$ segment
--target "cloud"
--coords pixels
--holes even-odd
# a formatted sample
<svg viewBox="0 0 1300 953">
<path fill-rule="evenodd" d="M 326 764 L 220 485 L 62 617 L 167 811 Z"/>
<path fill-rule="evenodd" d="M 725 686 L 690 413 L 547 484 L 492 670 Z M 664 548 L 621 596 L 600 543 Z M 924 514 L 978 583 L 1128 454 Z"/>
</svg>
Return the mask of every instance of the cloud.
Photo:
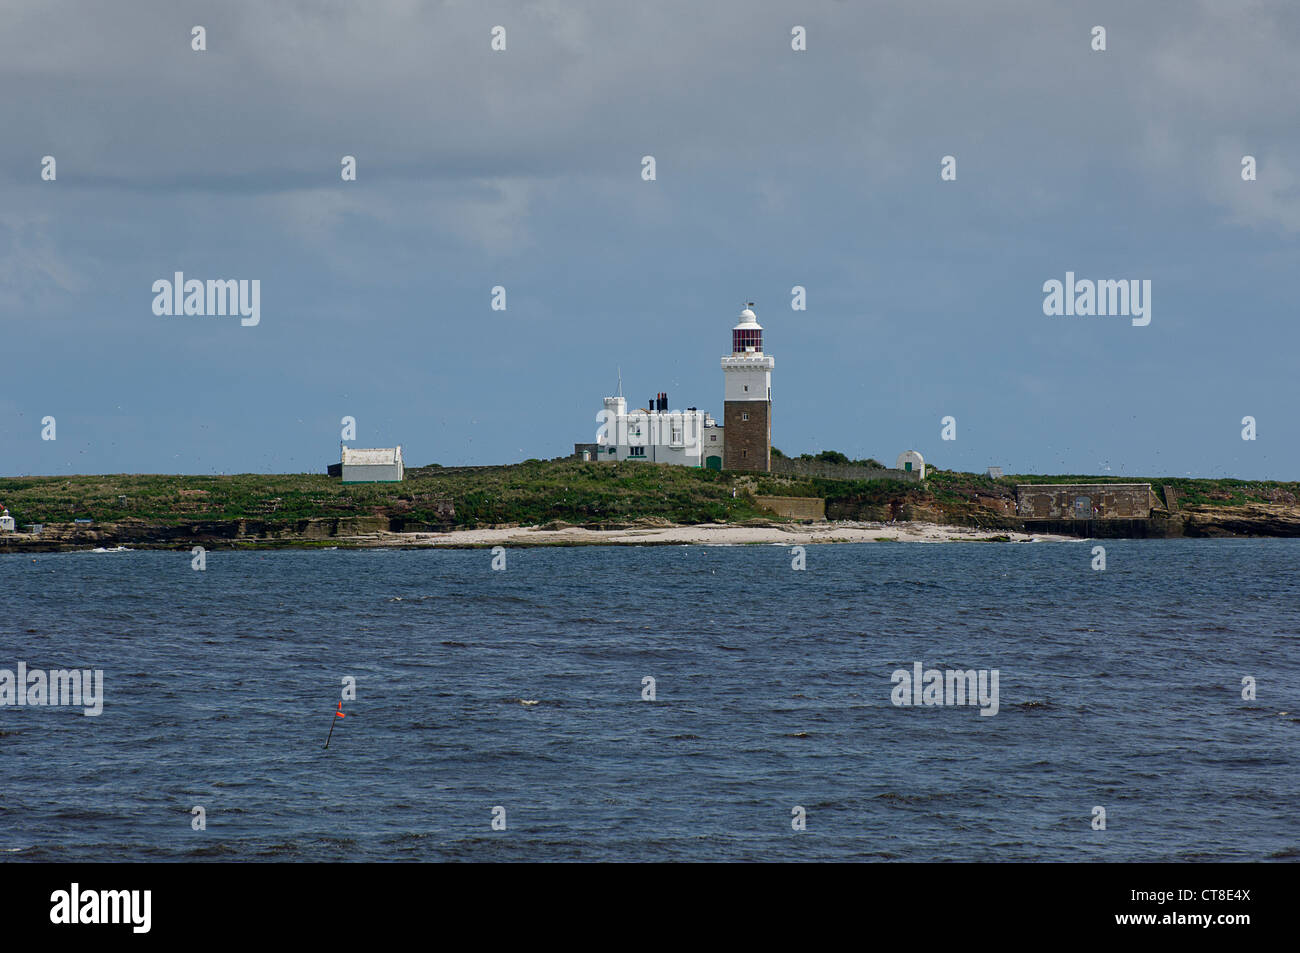
<svg viewBox="0 0 1300 953">
<path fill-rule="evenodd" d="M 1259 333 L 1294 342 L 1275 297 L 1289 280 L 1299 219 L 1300 8 L 1289 2 L 982 0 L 871 3 L 771 0 L 452 2 L 308 0 L 141 0 L 125 6 L 60 0 L 9 0 L 0 41 L 0 173 L 7 195 L 0 227 L 0 308 L 59 318 L 27 325 L 18 347 L 61 347 L 60 334 L 116 367 L 177 369 L 176 354 L 203 354 L 206 387 L 248 394 L 251 403 L 330 400 L 335 381 L 314 368 L 345 356 L 414 416 L 400 426 L 418 431 L 430 386 L 510 419 L 523 393 L 546 389 L 581 404 L 590 368 L 622 365 L 628 378 L 669 372 L 704 403 L 715 385 L 716 349 L 741 299 L 754 297 L 780 345 L 782 385 L 808 408 L 802 427 L 791 400 L 779 420 L 804 436 L 834 426 L 815 416 L 864 392 L 879 429 L 861 437 L 866 456 L 913 412 L 930 422 L 935 388 L 991 413 L 1043 396 L 1044 378 L 1010 375 L 997 385 L 988 367 L 1051 367 L 1050 388 L 1061 404 L 1086 400 L 1094 372 L 1145 374 L 1154 351 L 1179 369 L 1208 349 L 1222 358 L 1222 307 L 1251 312 Z M 1146 338 L 1113 336 L 1100 325 L 1043 325 L 1038 290 L 1046 277 L 1099 267 L 1160 279 L 1158 314 Z M 263 279 L 267 319 L 256 331 L 203 322 L 159 322 L 149 310 L 151 280 L 174 272 Z M 1283 345 L 1213 375 L 1217 387 L 1242 389 L 1288 352 Z M 875 367 L 917 367 L 931 387 L 902 404 Z M 555 383 L 555 341 L 577 342 L 584 366 Z M 530 453 L 570 441 L 572 426 L 557 417 L 544 422 Z M 1160 369 L 1161 407 L 1179 407 L 1180 375 Z M 57 397 L 95 407 L 94 388 L 59 380 Z M 34 370 L 13 382 L 44 402 L 57 395 Z M 808 285 L 811 309 L 792 318 L 785 310 L 791 285 Z M 313 444 L 268 422 L 252 436 L 268 448 L 290 438 Z M 448 424 L 450 444 L 484 446 L 481 431 Z M 510 312 L 488 314 L 488 288 L 508 285 Z M 1240 155 L 1259 158 L 1259 181 L 1240 181 Z M 41 155 L 57 156 L 58 183 L 39 181 Z M 1089 29 L 1107 25 L 1109 51 L 1092 53 Z M 939 182 L 943 155 L 958 157 L 958 182 Z M 358 181 L 340 181 L 341 156 L 357 156 Z M 795 22 L 808 28 L 808 52 L 789 49 Z M 190 50 L 191 25 L 207 27 L 208 51 Z M 509 50 L 492 53 L 489 30 L 505 25 Z M 658 181 L 639 179 L 644 154 L 657 157 Z M 483 388 L 490 370 L 505 367 L 510 386 Z M 1013 434 L 990 454 L 1016 457 Z"/>
<path fill-rule="evenodd" d="M 50 298 L 77 294 L 85 286 L 76 270 L 58 249 L 52 237 L 51 216 L 47 214 L 27 214 L 11 209 L 0 213 L 0 309 L 13 315 L 40 310 Z"/>
</svg>

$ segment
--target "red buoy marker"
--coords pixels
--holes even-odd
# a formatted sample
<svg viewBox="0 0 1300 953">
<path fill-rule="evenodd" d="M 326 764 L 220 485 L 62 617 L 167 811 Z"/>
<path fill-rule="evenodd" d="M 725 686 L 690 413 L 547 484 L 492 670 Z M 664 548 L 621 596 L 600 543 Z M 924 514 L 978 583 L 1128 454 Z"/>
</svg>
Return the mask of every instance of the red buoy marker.
<svg viewBox="0 0 1300 953">
<path fill-rule="evenodd" d="M 334 714 L 339 718 L 343 718 L 347 716 L 342 711 L 342 701 L 340 701 L 338 709 Z M 327 750 L 332 734 L 333 728 L 335 723 L 333 719 L 331 721 L 331 727 L 325 747 Z"/>
</svg>

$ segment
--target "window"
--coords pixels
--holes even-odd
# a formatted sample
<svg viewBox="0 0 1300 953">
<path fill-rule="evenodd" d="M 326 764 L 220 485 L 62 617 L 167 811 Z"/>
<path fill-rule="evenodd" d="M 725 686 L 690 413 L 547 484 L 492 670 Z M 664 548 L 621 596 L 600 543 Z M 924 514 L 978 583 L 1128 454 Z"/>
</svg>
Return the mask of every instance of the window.
<svg viewBox="0 0 1300 953">
<path fill-rule="evenodd" d="M 748 421 L 749 419 L 749 414 L 747 413 L 742 413 L 742 420 L 744 421 Z"/>
<path fill-rule="evenodd" d="M 744 384 L 744 388 L 743 388 L 745 392 L 748 392 L 748 386 Z"/>
<path fill-rule="evenodd" d="M 715 442 L 717 438 L 715 433 L 714 435 L 710 435 L 710 440 Z"/>
<path fill-rule="evenodd" d="M 645 457 L 645 446 L 634 446 L 629 448 L 629 457 Z"/>
<path fill-rule="evenodd" d="M 742 458 L 747 458 L 748 453 L 747 449 L 742 449 Z"/>
</svg>

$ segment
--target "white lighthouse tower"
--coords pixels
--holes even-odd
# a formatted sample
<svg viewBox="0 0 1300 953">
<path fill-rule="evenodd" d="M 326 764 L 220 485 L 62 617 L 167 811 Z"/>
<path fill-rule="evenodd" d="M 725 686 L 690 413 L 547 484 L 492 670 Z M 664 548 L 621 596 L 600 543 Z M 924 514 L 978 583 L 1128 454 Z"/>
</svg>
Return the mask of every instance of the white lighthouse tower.
<svg viewBox="0 0 1300 953">
<path fill-rule="evenodd" d="M 725 469 L 769 471 L 771 444 L 771 372 L 774 366 L 774 357 L 763 353 L 762 330 L 750 301 L 740 313 L 739 321 L 732 330 L 732 353 L 722 358 L 721 364 L 724 374 Z"/>
</svg>

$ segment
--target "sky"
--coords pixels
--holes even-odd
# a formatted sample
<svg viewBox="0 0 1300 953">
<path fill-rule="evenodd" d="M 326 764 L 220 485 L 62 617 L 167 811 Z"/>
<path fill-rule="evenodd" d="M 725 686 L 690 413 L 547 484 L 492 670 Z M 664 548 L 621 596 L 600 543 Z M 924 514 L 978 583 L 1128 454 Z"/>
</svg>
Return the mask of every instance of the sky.
<svg viewBox="0 0 1300 953">
<path fill-rule="evenodd" d="M 2 0 L 0 45 L 0 474 L 321 472 L 338 457 L 342 417 L 356 418 L 356 447 L 402 445 L 407 465 L 493 464 L 564 455 L 594 437 L 602 398 L 622 384 L 632 409 L 654 394 L 722 416 L 722 358 L 741 307 L 752 300 L 773 357 L 773 444 L 789 455 L 828 449 L 890 463 L 910 447 L 941 467 L 978 471 L 1300 479 L 1295 285 L 1300 269 L 1300 5 L 1290 2 L 1164 2 L 733 0 L 714 2 L 264 2 Z M 153 283 L 180 271 L 188 278 L 259 280 L 260 323 L 244 327 L 237 316 L 155 315 Z M 1045 282 L 1077 279 L 1151 281 L 1150 319 L 1044 314 Z M 1256 180 L 1242 180 L 1244 155 L 1256 157 Z M 956 179 L 941 179 L 943 156 L 955 157 Z M 1242 440 L 1243 417 L 1255 418 L 1256 440 Z M 194 25 L 205 29 L 206 50 L 192 50 Z M 340 175 L 347 155 L 356 157 L 355 182 Z M 1094 25 L 1106 28 L 1106 50 L 1094 50 Z M 55 180 L 42 179 L 43 157 L 55 157 Z M 806 310 L 792 309 L 794 287 L 806 289 Z M 955 418 L 955 440 L 942 440 L 943 418 Z M 505 50 L 492 50 L 495 26 L 505 27 Z M 804 27 L 806 50 L 792 49 L 794 27 Z"/>
</svg>

